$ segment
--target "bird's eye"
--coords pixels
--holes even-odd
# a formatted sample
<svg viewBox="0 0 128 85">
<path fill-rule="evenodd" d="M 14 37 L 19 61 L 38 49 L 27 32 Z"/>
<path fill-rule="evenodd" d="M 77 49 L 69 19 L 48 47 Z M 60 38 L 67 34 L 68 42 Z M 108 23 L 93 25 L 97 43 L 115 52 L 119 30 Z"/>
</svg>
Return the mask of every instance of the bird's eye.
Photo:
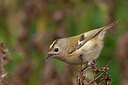
<svg viewBox="0 0 128 85">
<path fill-rule="evenodd" d="M 54 51 L 57 52 L 60 50 L 57 48 L 55 48 Z"/>
</svg>

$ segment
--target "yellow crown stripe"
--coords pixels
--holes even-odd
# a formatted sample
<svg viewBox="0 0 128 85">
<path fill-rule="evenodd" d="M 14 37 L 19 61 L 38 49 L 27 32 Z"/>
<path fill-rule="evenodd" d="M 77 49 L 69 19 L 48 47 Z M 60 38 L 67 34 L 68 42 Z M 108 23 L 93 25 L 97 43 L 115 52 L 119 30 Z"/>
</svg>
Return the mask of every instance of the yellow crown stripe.
<svg viewBox="0 0 128 85">
<path fill-rule="evenodd" d="M 53 41 L 53 42 L 50 46 L 50 48 L 52 48 L 54 44 L 56 41 L 57 40 Z"/>
</svg>

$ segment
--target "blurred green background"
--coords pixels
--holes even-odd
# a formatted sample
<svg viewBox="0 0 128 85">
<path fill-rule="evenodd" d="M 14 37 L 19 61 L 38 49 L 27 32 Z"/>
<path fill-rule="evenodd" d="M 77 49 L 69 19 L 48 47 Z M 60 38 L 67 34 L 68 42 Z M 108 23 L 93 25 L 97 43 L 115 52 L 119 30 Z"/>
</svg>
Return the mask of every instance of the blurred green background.
<svg viewBox="0 0 128 85">
<path fill-rule="evenodd" d="M 62 62 L 54 59 L 49 60 L 46 62 L 44 62 L 44 58 L 47 54 L 48 49 L 53 40 L 57 38 L 67 37 L 75 35 L 97 28 L 101 27 L 115 20 L 121 19 L 119 24 L 114 28 L 118 28 L 117 29 L 109 33 L 105 39 L 105 45 L 103 50 L 98 60 L 98 65 L 101 67 L 105 66 L 112 58 L 114 56 L 116 56 L 117 44 L 118 40 L 125 30 L 126 31 L 128 20 L 128 0 L 0 0 L 0 41 L 6 45 L 9 50 L 9 54 L 10 56 L 6 70 L 9 76 L 12 76 L 13 83 L 16 83 L 22 85 L 51 85 L 50 82 L 53 85 L 68 85 L 64 82 L 69 80 L 63 80 L 70 76 L 65 72 L 69 72 L 72 77 L 75 73 L 74 72 L 75 69 L 71 70 L 69 66 Z M 109 72 L 112 78 L 112 85 L 120 85 L 121 79 L 119 61 L 115 58 L 111 64 Z"/>
</svg>

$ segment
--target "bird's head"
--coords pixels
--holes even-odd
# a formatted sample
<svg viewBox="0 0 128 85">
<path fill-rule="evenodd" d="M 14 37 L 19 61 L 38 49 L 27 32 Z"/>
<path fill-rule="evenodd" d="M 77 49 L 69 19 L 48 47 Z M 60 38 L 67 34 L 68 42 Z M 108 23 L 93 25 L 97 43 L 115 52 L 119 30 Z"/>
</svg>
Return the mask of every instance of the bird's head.
<svg viewBox="0 0 128 85">
<path fill-rule="evenodd" d="M 50 46 L 49 53 L 48 51 L 48 56 L 45 58 L 47 59 L 51 57 L 52 58 L 56 58 L 61 59 L 61 56 L 62 58 L 65 54 L 65 39 L 57 39 L 59 40 L 55 40 Z"/>
</svg>

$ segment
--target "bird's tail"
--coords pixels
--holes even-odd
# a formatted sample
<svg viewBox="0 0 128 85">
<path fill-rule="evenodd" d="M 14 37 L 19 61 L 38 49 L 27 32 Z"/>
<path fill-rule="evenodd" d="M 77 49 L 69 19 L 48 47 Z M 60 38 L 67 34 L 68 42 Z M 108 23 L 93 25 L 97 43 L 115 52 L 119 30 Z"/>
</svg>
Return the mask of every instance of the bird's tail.
<svg viewBox="0 0 128 85">
<path fill-rule="evenodd" d="M 100 40 L 103 40 L 107 32 L 108 33 L 111 29 L 112 31 L 112 29 L 115 25 L 119 23 L 120 20 L 117 20 L 113 22 L 108 25 L 105 26 L 101 28 L 102 30 L 99 35 L 100 36 L 98 36 Z"/>
<path fill-rule="evenodd" d="M 108 31 L 112 30 L 113 27 L 118 24 L 120 20 L 117 20 L 113 22 L 101 28 L 103 28 L 103 31 L 110 32 Z"/>
</svg>

